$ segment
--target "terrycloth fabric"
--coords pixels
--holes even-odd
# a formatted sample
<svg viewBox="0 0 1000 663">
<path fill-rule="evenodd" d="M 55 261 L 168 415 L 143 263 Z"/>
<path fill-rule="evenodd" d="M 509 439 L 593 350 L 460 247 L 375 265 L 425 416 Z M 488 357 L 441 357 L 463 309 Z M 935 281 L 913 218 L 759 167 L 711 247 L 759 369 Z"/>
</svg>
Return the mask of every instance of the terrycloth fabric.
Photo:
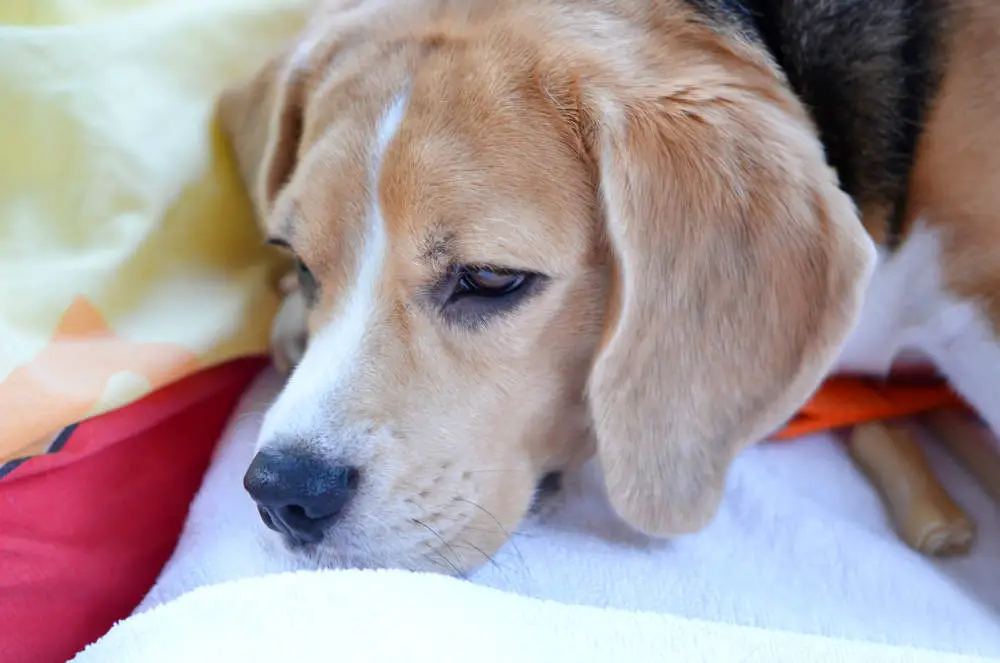
<svg viewBox="0 0 1000 663">
<path fill-rule="evenodd" d="M 177 601 L 123 623 L 96 646 L 74 659 L 76 663 L 189 663 L 193 661 L 238 661 L 242 663 L 274 663 L 278 661 L 396 661 L 447 663 L 572 662 L 585 663 L 677 661 L 687 663 L 974 663 L 983 659 L 683 619 L 667 615 L 645 614 L 544 602 L 473 585 L 446 577 L 387 571 L 348 571 L 280 575 L 251 579 L 199 590 Z"/>
<path fill-rule="evenodd" d="M 271 286 L 276 254 L 265 249 L 237 172 L 212 120 L 213 102 L 222 88 L 250 75 L 276 47 L 301 27 L 309 0 L 3 0 L 0 4 L 0 208 L 0 378 L 0 462 L 46 452 L 63 427 L 116 408 L 195 371 L 237 357 L 266 351 L 276 297 Z"/>
<path fill-rule="evenodd" d="M 907 549 L 889 528 L 878 497 L 831 437 L 817 436 L 790 443 L 760 445 L 742 453 L 729 477 L 727 495 L 716 520 L 702 533 L 669 542 L 650 541 L 627 530 L 610 514 L 592 473 L 567 483 L 566 504 L 542 522 L 529 524 L 472 578 L 475 583 L 563 603 L 639 610 L 743 625 L 1000 657 L 1000 510 L 948 460 L 929 448 L 943 480 L 980 524 L 980 540 L 971 558 L 934 562 Z M 446 657 L 465 650 L 451 642 L 475 642 L 475 622 L 452 617 L 451 590 L 417 591 L 418 598 L 407 595 L 399 581 L 315 578 L 288 581 L 284 589 L 256 584 L 205 595 L 164 612 L 160 624 L 179 639 L 188 627 L 193 638 L 218 626 L 220 641 L 236 639 L 227 610 L 248 616 L 241 633 L 252 646 L 271 651 L 254 636 L 264 630 L 291 653 L 296 616 L 309 624 L 319 608 L 301 593 L 313 581 L 328 589 L 331 601 L 322 608 L 322 642 L 338 654 L 354 651 L 355 636 L 382 648 L 398 637 L 412 647 L 426 644 Z M 176 553 L 140 610 L 166 603 L 199 586 L 298 568 L 260 523 L 255 509 L 240 481 L 252 454 L 261 412 L 281 382 L 268 372 L 246 398 L 221 444 Z M 583 613 L 551 607 L 552 621 L 538 616 L 537 624 L 554 639 L 579 638 L 586 650 L 613 636 L 614 629 L 603 631 Z M 103 652 L 165 645 L 146 616 L 126 623 Z M 497 645 L 482 646 L 487 655 L 520 645 L 517 628 L 535 634 L 532 624 L 514 625 L 523 607 L 514 603 L 495 618 L 505 625 Z M 385 607 L 385 622 L 356 599 L 337 601 L 342 586 L 348 597 L 372 591 L 374 604 Z M 456 594 L 458 616 L 472 610 L 479 600 L 489 603 L 493 594 Z M 447 630 L 423 634 L 419 628 L 439 617 Z M 413 612 L 404 620 L 391 611 L 399 602 Z M 259 615 L 272 616 L 287 610 L 281 622 L 256 621 Z M 701 660 L 688 651 L 676 660 Z M 184 611 L 190 606 L 190 621 L 181 626 Z M 374 626 L 358 629 L 369 618 Z"/>
</svg>

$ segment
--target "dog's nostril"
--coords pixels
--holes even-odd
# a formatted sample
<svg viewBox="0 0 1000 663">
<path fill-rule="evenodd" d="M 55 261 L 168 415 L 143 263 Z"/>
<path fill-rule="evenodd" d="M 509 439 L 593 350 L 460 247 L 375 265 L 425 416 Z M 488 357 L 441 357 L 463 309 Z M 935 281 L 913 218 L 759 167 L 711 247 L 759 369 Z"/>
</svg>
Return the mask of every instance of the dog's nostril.
<svg viewBox="0 0 1000 663">
<path fill-rule="evenodd" d="M 360 472 L 354 467 L 349 467 L 347 468 L 346 484 L 347 488 L 352 491 L 357 489 L 357 487 L 360 481 Z"/>
<path fill-rule="evenodd" d="M 244 486 L 256 502 L 263 522 L 270 528 L 303 542 L 319 542 L 326 530 L 337 518 L 355 493 L 360 480 L 360 472 L 356 467 L 331 465 L 317 457 L 305 454 L 260 452 L 255 456 L 244 477 Z"/>
</svg>

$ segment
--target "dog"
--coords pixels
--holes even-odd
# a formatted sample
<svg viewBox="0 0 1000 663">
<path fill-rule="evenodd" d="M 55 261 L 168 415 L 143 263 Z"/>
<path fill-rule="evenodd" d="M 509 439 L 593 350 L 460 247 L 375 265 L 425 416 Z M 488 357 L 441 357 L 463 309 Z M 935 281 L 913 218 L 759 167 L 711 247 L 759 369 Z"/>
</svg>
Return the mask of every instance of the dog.
<svg viewBox="0 0 1000 663">
<path fill-rule="evenodd" d="M 318 564 L 463 573 L 487 561 L 526 515 L 540 485 L 596 456 L 610 503 L 625 523 L 653 537 L 678 536 L 702 530 L 718 509 L 728 467 L 741 449 L 779 428 L 831 372 L 883 374 L 900 361 L 931 362 L 996 431 L 1000 426 L 1000 3 L 979 0 L 326 0 L 301 35 L 246 83 L 227 91 L 218 102 L 221 121 L 270 242 L 294 257 L 298 284 L 279 319 L 275 344 L 296 366 L 283 391 L 264 416 L 257 452 L 243 481 L 265 521 L 290 549 Z"/>
</svg>

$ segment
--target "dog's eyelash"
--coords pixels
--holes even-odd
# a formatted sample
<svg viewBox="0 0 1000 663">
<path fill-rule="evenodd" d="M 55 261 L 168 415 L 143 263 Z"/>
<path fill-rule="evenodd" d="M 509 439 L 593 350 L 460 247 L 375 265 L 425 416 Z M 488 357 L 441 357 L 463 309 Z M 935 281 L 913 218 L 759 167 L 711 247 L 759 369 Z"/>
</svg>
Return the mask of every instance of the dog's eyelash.
<svg viewBox="0 0 1000 663">
<path fill-rule="evenodd" d="M 549 280 L 547 276 L 534 272 L 493 266 L 471 265 L 455 265 L 430 292 L 440 315 L 448 322 L 470 329 L 481 328 L 495 317 L 513 312 L 529 298 L 539 293 Z"/>
</svg>

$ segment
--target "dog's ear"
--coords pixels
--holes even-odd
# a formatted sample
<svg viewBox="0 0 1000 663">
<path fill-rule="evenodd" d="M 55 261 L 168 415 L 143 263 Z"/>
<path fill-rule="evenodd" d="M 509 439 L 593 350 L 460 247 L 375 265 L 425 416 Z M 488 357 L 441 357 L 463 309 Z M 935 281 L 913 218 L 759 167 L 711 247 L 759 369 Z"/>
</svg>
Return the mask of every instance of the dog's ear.
<svg viewBox="0 0 1000 663">
<path fill-rule="evenodd" d="M 597 169 L 603 216 L 614 267 L 604 335 L 589 377 L 588 397 L 609 499 L 620 516 L 647 534 L 663 536 L 694 532 L 709 522 L 718 508 L 728 468 L 738 450 L 774 431 L 806 401 L 830 367 L 856 319 L 874 264 L 874 249 L 848 196 L 841 190 L 805 110 L 782 84 L 743 80 L 722 68 L 686 78 L 683 84 L 645 85 L 640 93 L 595 95 L 589 102 L 589 126 L 583 131 Z"/>
<path fill-rule="evenodd" d="M 307 53 L 302 43 L 289 47 L 272 58 L 248 81 L 223 93 L 218 101 L 218 115 L 222 129 L 234 152 L 239 170 L 260 218 L 265 219 L 277 194 L 290 178 L 297 160 L 303 127 L 305 64 Z"/>
</svg>

